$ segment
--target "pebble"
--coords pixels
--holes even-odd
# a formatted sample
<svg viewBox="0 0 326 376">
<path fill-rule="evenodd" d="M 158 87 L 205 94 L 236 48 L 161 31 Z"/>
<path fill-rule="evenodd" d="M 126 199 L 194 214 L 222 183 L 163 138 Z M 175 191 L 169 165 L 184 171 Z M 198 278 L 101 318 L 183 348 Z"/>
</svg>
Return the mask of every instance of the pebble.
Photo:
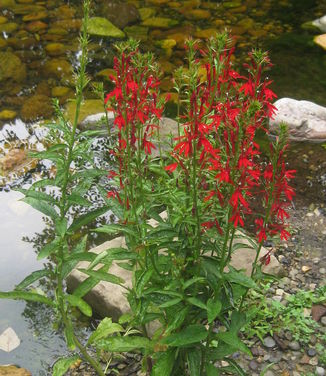
<svg viewBox="0 0 326 376">
<path fill-rule="evenodd" d="M 312 269 L 311 268 L 310 266 L 304 265 L 301 269 L 303 273 L 307 273 L 308 272 Z"/>
<path fill-rule="evenodd" d="M 309 360 L 309 364 L 313 366 L 317 366 L 318 364 L 318 359 L 317 357 L 313 357 Z"/>
<path fill-rule="evenodd" d="M 251 360 L 249 363 L 249 368 L 254 371 L 255 371 L 257 370 L 259 365 L 258 364 L 255 360 Z"/>
<path fill-rule="evenodd" d="M 316 355 L 316 350 L 313 348 L 309 348 L 307 351 L 308 356 L 313 357 Z"/>
<path fill-rule="evenodd" d="M 316 367 L 316 376 L 324 376 L 325 374 L 325 369 L 322 367 L 318 367 L 320 366 Z"/>
<path fill-rule="evenodd" d="M 323 316 L 321 319 L 321 324 L 325 326 L 326 326 L 326 316 Z"/>
<path fill-rule="evenodd" d="M 326 274 L 326 268 L 320 268 L 319 271 L 320 274 Z"/>
<path fill-rule="evenodd" d="M 276 343 L 272 337 L 268 336 L 269 337 L 264 338 L 263 342 L 264 346 L 268 348 L 272 348 L 275 347 Z"/>
<path fill-rule="evenodd" d="M 265 375 L 263 376 L 274 376 L 274 373 L 270 370 L 269 370 L 263 374 Z"/>
<path fill-rule="evenodd" d="M 299 342 L 295 341 L 293 341 L 288 344 L 288 345 L 290 349 L 296 351 L 300 350 L 300 346 Z"/>
</svg>

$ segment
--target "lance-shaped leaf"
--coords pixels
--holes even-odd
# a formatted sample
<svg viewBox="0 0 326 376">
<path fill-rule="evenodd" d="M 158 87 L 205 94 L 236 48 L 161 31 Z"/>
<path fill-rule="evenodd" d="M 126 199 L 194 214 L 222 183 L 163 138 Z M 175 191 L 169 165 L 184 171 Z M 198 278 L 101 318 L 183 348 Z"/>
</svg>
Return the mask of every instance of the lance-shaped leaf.
<svg viewBox="0 0 326 376">
<path fill-rule="evenodd" d="M 96 209 L 85 214 L 75 219 L 71 225 L 68 230 L 71 232 L 74 232 L 83 226 L 88 224 L 93 221 L 98 217 L 101 215 L 105 214 L 109 209 L 109 207 L 105 206 L 104 207 Z"/>
<path fill-rule="evenodd" d="M 174 333 L 163 339 L 161 342 L 166 345 L 180 347 L 187 346 L 191 344 L 198 343 L 206 339 L 208 334 L 206 329 L 203 325 L 195 324 L 189 326 L 177 333 Z"/>
<path fill-rule="evenodd" d="M 46 269 L 41 269 L 43 270 L 38 270 L 33 272 L 22 280 L 18 285 L 17 284 L 15 290 L 22 290 L 41 278 L 49 275 L 50 273 L 50 271 Z"/>
<path fill-rule="evenodd" d="M 98 279 L 99 280 L 100 280 L 120 285 L 124 283 L 125 281 L 121 278 L 109 273 L 103 271 L 97 270 L 98 271 L 82 269 L 77 269 L 80 271 L 90 276 Z"/>
<path fill-rule="evenodd" d="M 72 306 L 75 307 L 77 307 L 85 316 L 90 317 L 92 316 L 92 308 L 82 299 L 76 296 L 72 295 L 66 295 L 65 297 L 67 302 Z"/>
<path fill-rule="evenodd" d="M 118 234 L 122 232 L 122 233 L 127 234 L 132 236 L 136 236 L 137 235 L 135 231 L 124 225 L 116 224 L 110 224 L 108 225 L 104 225 L 99 228 L 95 229 L 94 230 L 94 231 L 108 234 Z"/>
<path fill-rule="evenodd" d="M 59 358 L 56 362 L 53 367 L 53 371 L 52 376 L 62 376 L 66 374 L 66 373 L 69 369 L 79 358 L 78 354 L 74 356 L 66 358 Z"/>
<path fill-rule="evenodd" d="M 222 303 L 218 300 L 214 299 L 209 299 L 207 302 L 207 313 L 208 323 L 210 323 L 214 321 L 221 311 L 222 307 Z"/>
<path fill-rule="evenodd" d="M 158 354 L 158 355 L 151 373 L 151 376 L 170 376 L 174 366 L 175 356 L 176 349 L 170 349 L 166 351 Z"/>
<path fill-rule="evenodd" d="M 20 200 L 24 202 L 31 206 L 45 215 L 50 217 L 53 221 L 59 220 L 59 216 L 57 212 L 53 206 L 44 201 L 31 197 L 26 197 Z"/>
<path fill-rule="evenodd" d="M 37 257 L 38 260 L 40 260 L 49 256 L 53 253 L 57 251 L 60 245 L 60 238 L 55 238 L 54 240 L 44 246 L 39 253 Z"/>
<path fill-rule="evenodd" d="M 0 292 L 0 299 L 6 299 L 21 300 L 37 302 L 43 303 L 50 306 L 55 306 L 54 302 L 45 296 L 40 294 L 30 292 L 22 291 L 13 291 L 9 292 Z"/>
<path fill-rule="evenodd" d="M 139 350 L 150 349 L 152 345 L 150 340 L 148 338 L 136 336 L 126 336 L 122 337 L 112 337 L 105 339 L 103 339 L 97 342 L 97 347 L 104 350 L 111 352 L 127 352 L 135 350 Z"/>
<path fill-rule="evenodd" d="M 113 323 L 111 318 L 105 317 L 99 324 L 96 330 L 91 335 L 88 341 L 88 344 L 90 344 L 117 332 L 124 332 L 124 328 L 120 325 L 116 323 Z"/>
</svg>

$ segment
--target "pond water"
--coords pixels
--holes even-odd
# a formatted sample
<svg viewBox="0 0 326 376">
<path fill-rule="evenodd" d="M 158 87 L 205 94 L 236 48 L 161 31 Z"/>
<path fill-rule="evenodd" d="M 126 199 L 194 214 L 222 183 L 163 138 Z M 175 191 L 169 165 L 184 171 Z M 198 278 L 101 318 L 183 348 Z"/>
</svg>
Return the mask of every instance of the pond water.
<svg viewBox="0 0 326 376">
<path fill-rule="evenodd" d="M 72 70 L 78 63 L 78 32 L 81 22 L 81 8 L 79 0 L 0 0 L 0 158 L 12 152 L 12 160 L 5 165 L 1 162 L 0 191 L 1 234 L 0 241 L 0 290 L 10 289 L 32 271 L 41 267 L 35 260 L 35 248 L 31 242 L 22 241 L 22 236 L 32 237 L 34 232 L 42 233 L 45 227 L 41 217 L 31 209 L 18 202 L 19 194 L 9 191 L 11 187 L 25 184 L 50 167 L 25 158 L 25 150 L 43 148 L 44 131 L 38 125 L 37 120 L 52 117 L 51 97 L 56 96 L 62 105 L 74 97 Z M 108 0 L 93 0 L 91 15 L 106 17 L 127 35 L 141 40 L 141 49 L 156 52 L 163 71 L 162 92 L 174 91 L 170 76 L 174 69 L 185 62 L 183 46 L 185 39 L 191 36 L 202 40 L 227 26 L 237 38 L 237 52 L 235 63 L 239 65 L 245 61 L 247 52 L 253 47 L 260 47 L 270 51 L 272 61 L 275 65 L 270 75 L 274 81 L 273 88 L 280 97 L 288 96 L 293 98 L 310 100 L 326 106 L 326 52 L 312 42 L 314 34 L 302 28 L 303 23 L 326 14 L 326 0 L 258 0 L 212 1 L 190 0 L 183 1 L 163 0 L 140 0 L 122 1 L 118 7 Z M 58 355 L 64 353 L 65 346 L 61 336 L 57 334 L 52 327 L 49 313 L 40 307 L 6 300 L 0 302 L 0 333 L 10 325 L 22 340 L 21 345 L 10 354 L 0 351 L 0 364 L 13 363 L 29 369 L 34 374 L 43 375 Z M 299 173 L 295 182 L 298 192 L 298 203 L 305 208 L 310 202 L 323 203 L 326 198 L 326 151 L 319 145 L 293 145 L 289 157 L 290 167 L 298 169 Z M 90 63 L 87 71 L 92 81 L 102 81 L 107 89 L 111 86 L 107 76 L 112 67 L 114 39 L 92 36 L 90 44 Z M 89 88 L 86 92 L 86 98 L 97 98 Z"/>
</svg>

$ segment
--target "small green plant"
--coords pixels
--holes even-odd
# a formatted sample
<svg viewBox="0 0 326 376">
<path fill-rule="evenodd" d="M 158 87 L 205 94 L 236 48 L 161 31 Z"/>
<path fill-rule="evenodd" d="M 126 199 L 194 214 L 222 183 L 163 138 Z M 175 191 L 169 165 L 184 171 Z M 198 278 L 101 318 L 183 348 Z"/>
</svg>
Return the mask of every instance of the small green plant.
<svg viewBox="0 0 326 376">
<path fill-rule="evenodd" d="M 251 291 L 250 296 L 246 303 L 246 311 L 250 319 L 250 324 L 246 325 L 243 330 L 244 334 L 249 338 L 256 336 L 262 340 L 266 335 L 273 335 L 273 333 L 277 333 L 281 330 L 285 330 L 290 332 L 295 340 L 308 344 L 312 334 L 318 333 L 319 324 L 310 317 L 304 315 L 304 308 L 310 309 L 313 304 L 322 303 L 326 302 L 326 287 L 319 288 L 314 291 L 307 291 L 299 290 L 296 294 L 290 295 L 286 297 L 286 304 L 283 304 L 270 298 L 266 298 L 270 285 L 269 283 L 264 285 L 261 291 Z"/>
</svg>

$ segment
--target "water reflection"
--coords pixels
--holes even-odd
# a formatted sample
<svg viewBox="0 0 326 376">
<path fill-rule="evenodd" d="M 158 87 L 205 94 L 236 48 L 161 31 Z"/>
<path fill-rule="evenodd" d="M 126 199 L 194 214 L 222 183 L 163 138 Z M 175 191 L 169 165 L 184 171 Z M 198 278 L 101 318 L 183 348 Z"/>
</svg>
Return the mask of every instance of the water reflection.
<svg viewBox="0 0 326 376">
<path fill-rule="evenodd" d="M 43 305 L 7 300 L 0 300 L 0 334 L 8 327 L 13 328 L 21 340 L 21 346 L 9 353 L 0 350 L 0 364 L 16 364 L 30 370 L 33 375 L 48 375 L 47 369 L 57 357 L 65 352 L 66 348 L 63 338 L 52 328 L 53 320 L 53 315 L 49 308 Z M 5 291 L 10 290 L 25 277 L 33 271 L 42 268 L 42 262 L 37 262 L 33 244 L 22 241 L 22 236 L 29 236 L 44 229 L 44 225 L 41 214 L 19 200 L 24 195 L 12 191 L 8 193 L 0 192 L 1 221 L 0 232 L 0 247 L 1 251 L 0 274 L 0 290 Z"/>
</svg>

